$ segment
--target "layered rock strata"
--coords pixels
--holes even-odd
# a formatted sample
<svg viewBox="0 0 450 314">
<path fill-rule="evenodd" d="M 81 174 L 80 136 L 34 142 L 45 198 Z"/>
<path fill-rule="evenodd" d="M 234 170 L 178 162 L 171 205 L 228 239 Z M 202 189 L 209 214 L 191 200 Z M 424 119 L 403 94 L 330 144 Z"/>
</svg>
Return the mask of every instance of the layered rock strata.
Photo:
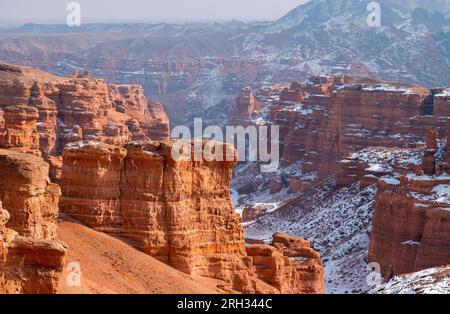
<svg viewBox="0 0 450 314">
<path fill-rule="evenodd" d="M 39 139 L 39 147 L 45 160 L 49 160 L 53 157 L 60 155 L 65 144 L 82 140 L 96 140 L 117 145 L 121 145 L 132 140 L 141 140 L 145 139 L 160 140 L 168 138 L 169 131 L 168 120 L 161 104 L 149 101 L 144 96 L 142 87 L 138 85 L 118 85 L 106 84 L 103 80 L 90 78 L 88 74 L 65 77 L 57 77 L 36 69 L 12 66 L 2 63 L 0 67 L 0 110 L 12 105 L 26 105 L 38 109 L 37 128 Z M 30 118 L 37 113 L 29 113 Z M 9 118 L 4 113 L 4 119 Z"/>
<path fill-rule="evenodd" d="M 283 178 L 294 191 L 301 185 L 311 185 L 311 181 L 319 180 L 338 173 L 342 167 L 338 162 L 346 155 L 369 147 L 402 148 L 406 149 L 426 146 L 424 140 L 429 129 L 434 129 L 440 137 L 447 135 L 449 89 L 430 90 L 417 85 L 394 83 L 370 79 L 356 80 L 348 76 L 334 77 L 322 77 L 313 77 L 304 84 L 294 83 L 287 87 L 278 84 L 255 92 L 255 101 L 261 105 L 260 114 L 252 117 L 251 121 L 256 124 L 276 125 L 280 126 L 280 145 L 281 167 L 288 168 L 295 165 L 299 170 L 296 175 L 284 174 Z M 354 167 L 348 163 L 347 167 Z"/>
<path fill-rule="evenodd" d="M 4 121 L 0 136 L 0 147 L 5 148 L 19 152 L 33 154 L 39 156 L 41 155 L 39 148 L 39 137 L 36 128 L 36 122 L 39 116 L 37 108 L 20 105 L 18 106 L 10 106 L 3 109 L 3 119 Z"/>
<path fill-rule="evenodd" d="M 313 250 L 309 242 L 303 239 L 286 235 L 282 233 L 277 233 L 273 235 L 273 240 L 271 245 L 263 244 L 255 244 L 247 247 L 247 254 L 252 258 L 257 277 L 275 287 L 282 293 L 295 294 L 319 294 L 324 293 L 324 272 L 319 253 Z"/>
<path fill-rule="evenodd" d="M 48 176 L 48 165 L 41 159 L 36 156 L 1 149 L 0 154 L 0 293 L 56 293 L 59 281 L 63 270 L 66 248 L 63 243 L 54 240 L 56 233 L 56 218 L 60 193 L 59 186 L 50 183 Z"/>
<path fill-rule="evenodd" d="M 418 271 L 432 267 L 446 265 L 450 260 L 450 178 L 447 173 L 448 169 L 446 165 L 448 147 L 444 147 L 445 141 L 438 140 L 436 130 L 429 130 L 426 142 L 426 147 L 414 149 L 396 149 L 376 148 L 366 149 L 353 154 L 342 162 L 343 167 L 338 180 L 338 184 L 344 185 L 358 181 L 365 186 L 377 184 L 377 191 L 369 251 L 369 261 L 380 264 L 383 277 L 388 280 L 393 276 Z"/>
<path fill-rule="evenodd" d="M 232 146 L 216 143 L 215 150 L 222 155 L 224 161 L 205 161 L 177 160 L 172 157 L 173 142 L 130 142 L 124 148 L 95 142 L 80 142 L 67 146 L 63 153 L 63 165 L 61 183 L 63 196 L 60 205 L 62 211 L 73 216 L 95 229 L 114 234 L 118 234 L 131 240 L 135 246 L 146 253 L 159 259 L 180 270 L 189 274 L 216 278 L 226 282 L 226 289 L 252 293 L 257 292 L 273 292 L 283 287 L 275 285 L 269 289 L 256 275 L 257 269 L 253 265 L 254 258 L 246 252 L 240 217 L 235 212 L 231 204 L 230 185 L 231 172 L 236 162 L 236 153 Z M 299 281 L 301 268 L 296 268 L 286 261 L 288 269 L 282 271 L 290 273 L 292 278 L 292 285 L 302 285 Z M 226 154 L 232 157 L 230 161 L 226 161 Z M 205 150 L 206 143 L 200 143 Z M 295 292 L 304 291 L 299 288 Z"/>
<path fill-rule="evenodd" d="M 16 231 L 22 236 L 31 237 L 37 239 L 53 239 L 56 234 L 56 218 L 58 214 L 58 204 L 61 193 L 58 185 L 51 183 L 48 176 L 49 166 L 41 158 L 28 154 L 24 154 L 6 150 L 0 149 L 0 199 L 3 203 L 4 208 L 9 211 L 10 217 L 7 226 Z"/>
</svg>

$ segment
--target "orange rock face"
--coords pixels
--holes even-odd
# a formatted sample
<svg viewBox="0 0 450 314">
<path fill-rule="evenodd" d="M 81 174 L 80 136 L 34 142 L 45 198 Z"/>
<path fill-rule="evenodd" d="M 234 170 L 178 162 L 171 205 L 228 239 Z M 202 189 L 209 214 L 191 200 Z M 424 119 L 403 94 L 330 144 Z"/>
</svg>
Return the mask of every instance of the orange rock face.
<svg viewBox="0 0 450 314">
<path fill-rule="evenodd" d="M 24 153 L 28 153 L 40 156 L 39 145 L 39 137 L 36 128 L 36 121 L 39 116 L 37 108 L 26 106 L 10 106 L 3 109 L 3 116 L 4 122 L 0 138 L 0 147 Z"/>
<path fill-rule="evenodd" d="M 446 154 L 437 154 L 438 145 L 436 131 L 432 130 L 428 132 L 427 144 L 423 156 L 422 168 L 394 178 L 383 178 L 378 181 L 377 199 L 373 219 L 373 225 L 369 253 L 369 260 L 380 264 L 383 276 L 388 279 L 394 275 L 409 273 L 437 266 L 447 265 L 450 258 L 450 179 L 443 166 L 446 162 Z"/>
<path fill-rule="evenodd" d="M 50 183 L 48 176 L 48 165 L 41 159 L 33 155 L 20 153 L 9 150 L 0 150 L 0 288 L 0 293 L 55 293 L 64 265 L 65 247 L 62 243 L 55 241 L 56 221 L 60 191 L 58 186 Z"/>
<path fill-rule="evenodd" d="M 373 220 L 373 227 L 369 252 L 369 260 L 380 264 L 384 278 L 389 278 L 393 275 L 408 273 L 436 266 L 446 265 L 450 259 L 450 208 L 449 203 L 441 200 L 439 189 L 446 189 L 449 185 L 450 181 L 448 177 L 430 179 L 417 177 L 419 178 L 403 178 L 400 185 L 389 185 L 380 180 L 378 186 L 378 193 Z"/>
<path fill-rule="evenodd" d="M 39 145 L 44 159 L 49 160 L 51 156 L 59 156 L 65 144 L 82 140 L 96 140 L 117 145 L 121 145 L 132 140 L 150 139 L 155 140 L 167 139 L 169 131 L 168 119 L 160 104 L 148 101 L 143 94 L 142 86 L 136 85 L 109 85 L 98 79 L 92 79 L 87 75 L 79 75 L 65 78 L 53 76 L 47 73 L 31 68 L 11 66 L 1 63 L 0 72 L 0 109 L 7 105 L 27 105 L 38 109 L 37 128 L 39 139 Z M 9 118 L 5 114 L 4 119 Z"/>
<path fill-rule="evenodd" d="M 303 239 L 289 236 L 282 233 L 275 233 L 273 237 L 272 245 L 261 244 L 257 244 L 247 247 L 247 254 L 252 258 L 257 277 L 275 287 L 282 293 L 297 294 L 320 294 L 324 293 L 324 272 L 319 253 L 312 249 L 309 242 Z"/>
<path fill-rule="evenodd" d="M 294 83 L 288 88 L 281 86 L 255 92 L 255 100 L 261 104 L 261 112 L 268 111 L 267 116 L 261 115 L 261 119 L 268 124 L 278 125 L 280 129 L 280 143 L 281 165 L 285 167 L 298 163 L 303 174 L 313 174 L 317 180 L 338 173 L 341 166 L 337 162 L 348 154 L 369 147 L 406 148 L 423 146 L 428 130 L 434 128 L 441 137 L 447 134 L 448 110 L 448 97 L 446 90 L 434 92 L 420 86 L 407 84 L 391 83 L 368 79 L 356 81 L 350 77 L 312 77 L 310 81 L 302 86 Z M 310 183 L 298 179 L 296 185 Z M 343 185 L 348 184 L 342 180 Z M 346 180 L 350 178 L 341 177 Z"/>
<path fill-rule="evenodd" d="M 48 173 L 49 166 L 41 158 L 28 154 L 17 153 L 9 150 L 0 149 L 0 199 L 3 203 L 4 208 L 8 210 L 10 215 L 10 219 L 7 226 L 16 231 L 22 236 L 31 237 L 37 239 L 54 239 L 56 231 L 56 219 L 58 212 L 58 205 L 59 197 L 61 193 L 58 185 L 49 182 Z"/>
<path fill-rule="evenodd" d="M 247 257 L 240 217 L 235 212 L 231 204 L 230 187 L 231 172 L 236 162 L 234 149 L 230 146 L 218 143 L 215 150 L 231 153 L 232 161 L 200 161 L 174 160 L 171 153 L 174 142 L 134 142 L 127 144 L 125 148 L 94 142 L 79 142 L 68 146 L 63 153 L 63 166 L 61 182 L 63 196 L 60 203 L 61 210 L 80 220 L 95 229 L 123 236 L 131 240 L 141 250 L 188 274 L 198 275 L 220 279 L 227 283 L 227 289 L 252 293 L 268 291 L 255 274 L 251 256 Z M 290 270 L 285 272 L 295 272 L 289 263 Z M 299 278 L 294 276 L 293 281 Z"/>
</svg>

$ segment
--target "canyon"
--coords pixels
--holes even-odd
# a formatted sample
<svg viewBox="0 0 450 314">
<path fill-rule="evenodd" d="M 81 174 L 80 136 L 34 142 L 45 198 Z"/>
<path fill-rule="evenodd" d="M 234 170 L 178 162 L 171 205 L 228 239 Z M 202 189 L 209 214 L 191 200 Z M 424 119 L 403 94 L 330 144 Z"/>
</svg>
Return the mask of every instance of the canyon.
<svg viewBox="0 0 450 314">
<path fill-rule="evenodd" d="M 63 153 L 63 165 L 61 178 L 62 196 L 60 204 L 61 211 L 77 219 L 93 229 L 127 238 L 138 249 L 187 274 L 222 280 L 221 289 L 249 293 L 279 292 L 284 293 L 323 293 L 324 276 L 319 254 L 312 249 L 307 241 L 274 234 L 273 245 L 254 245 L 246 247 L 239 217 L 232 206 L 229 188 L 231 173 L 236 161 L 175 161 L 171 153 L 173 142 L 131 142 L 123 148 L 96 142 L 77 142 L 67 146 Z M 235 151 L 232 146 L 217 143 L 215 149 L 226 154 L 228 150 Z"/>
<path fill-rule="evenodd" d="M 34 155 L 15 152 L 10 150 L 0 149 L 0 174 L 1 178 L 0 201 L 0 293 L 57 293 L 58 285 L 65 263 L 66 246 L 56 239 L 56 219 L 58 211 L 58 201 L 61 194 L 59 187 L 55 184 L 51 183 L 48 176 L 49 166 L 40 158 Z"/>
<path fill-rule="evenodd" d="M 231 188 L 236 192 L 236 207 L 243 215 L 246 237 L 254 241 L 268 241 L 273 232 L 281 230 L 308 239 L 321 254 L 325 269 L 326 289 L 328 293 L 356 293 L 368 291 L 366 280 L 368 262 L 379 263 L 383 280 L 390 280 L 393 276 L 420 271 L 437 266 L 445 266 L 449 261 L 448 213 L 446 197 L 448 162 L 446 150 L 449 120 L 448 107 L 450 100 L 447 88 L 428 89 L 419 85 L 390 82 L 373 79 L 358 79 L 347 76 L 314 76 L 304 83 L 276 84 L 253 91 L 253 102 L 248 102 L 246 97 L 238 97 L 239 104 L 233 119 L 247 120 L 248 125 L 279 125 L 281 166 L 275 174 L 258 173 L 258 168 L 250 164 L 237 166 Z M 244 106 L 257 109 L 247 111 Z"/>
<path fill-rule="evenodd" d="M 367 6 L 372 0 L 312 0 L 295 8 L 277 20 L 248 22 L 232 21 L 217 23 L 85 23 L 74 29 L 65 25 L 45 25 L 32 23 L 0 30 L 0 59 L 9 63 L 34 66 L 63 77 L 70 71 L 89 69 L 94 77 L 103 78 L 109 83 L 132 84 L 143 85 L 147 97 L 163 102 L 173 124 L 191 124 L 194 117 L 201 117 L 217 125 L 229 117 L 235 95 L 240 89 L 250 86 L 255 89 L 277 83 L 285 83 L 307 78 L 312 75 L 329 74 L 343 74 L 359 77 L 378 77 L 385 80 L 409 82 L 431 87 L 447 85 L 450 79 L 450 60 L 448 47 L 450 8 L 447 0 L 384 1 L 383 6 L 383 23 L 380 29 L 367 26 Z"/>
<path fill-rule="evenodd" d="M 308 241 L 283 234 L 274 234 L 272 245 L 258 244 L 246 246 L 240 216 L 234 212 L 229 188 L 232 170 L 236 164 L 237 157 L 229 161 L 213 161 L 175 160 L 172 156 L 173 141 L 167 140 L 168 122 L 162 107 L 147 100 L 139 86 L 109 86 L 98 80 L 91 80 L 86 73 L 60 78 L 34 69 L 1 64 L 1 84 L 2 131 L 0 156 L 2 180 L 0 195 L 3 206 L 2 212 L 2 266 L 0 272 L 5 293 L 50 293 L 74 291 L 64 284 L 63 275 L 68 276 L 64 259 L 67 254 L 73 258 L 75 252 L 84 255 L 80 249 L 68 247 L 58 239 L 65 239 L 72 244 L 88 246 L 68 236 L 76 226 L 69 222 L 73 219 L 96 231 L 120 238 L 133 250 L 137 249 L 155 260 L 138 258 L 144 263 L 157 265 L 156 259 L 172 267 L 167 276 L 179 276 L 179 286 L 185 285 L 183 274 L 197 278 L 216 280 L 215 289 L 211 283 L 193 288 L 205 291 L 256 293 L 324 293 L 324 275 L 319 253 L 312 249 Z M 129 129 L 125 126 L 115 133 L 111 121 L 125 123 L 131 119 L 138 120 L 138 126 Z M 234 147 L 217 142 L 213 150 L 236 157 Z M 84 291 L 108 291 L 89 281 Z M 114 243 L 113 239 L 101 238 L 91 231 L 93 238 L 102 243 Z M 147 291 L 153 287 L 146 282 L 135 282 Z M 57 235 L 57 225 L 63 225 L 64 235 Z M 96 127 L 96 133 L 87 133 L 90 127 Z M 79 235 L 89 232 L 78 228 Z M 47 128 L 45 133 L 40 130 L 41 126 Z M 124 289 L 114 286 L 112 291 Z M 106 268 L 111 263 L 105 259 Z"/>
<path fill-rule="evenodd" d="M 61 164 L 60 155 L 65 144 L 76 141 L 85 140 L 100 140 L 104 142 L 119 145 L 133 140 L 152 139 L 156 140 L 168 138 L 169 128 L 169 122 L 161 104 L 147 100 L 143 93 L 142 87 L 137 85 L 109 85 L 98 79 L 90 79 L 88 72 L 81 74 L 76 73 L 68 77 L 57 77 L 33 68 L 19 67 L 0 63 L 0 109 L 4 109 L 2 126 L 5 130 L 0 143 L 2 147 L 8 148 L 12 146 L 24 147 L 23 152 L 33 151 L 38 154 L 38 147 L 44 159 L 50 163 L 51 167 L 52 179 L 57 179 Z M 6 109 L 11 106 L 28 106 L 34 108 L 26 109 Z"/>
<path fill-rule="evenodd" d="M 64 257 L 82 261 L 88 283 L 79 290 L 84 293 L 143 292 L 350 293 L 397 291 L 404 279 L 417 282 L 414 292 L 430 291 L 421 278 L 447 276 L 450 259 L 449 192 L 449 153 L 450 93 L 449 82 L 450 64 L 448 50 L 450 8 L 443 2 L 411 1 L 383 3 L 383 26 L 379 31 L 366 26 L 366 6 L 369 1 L 315 0 L 303 5 L 274 22 L 191 24 L 86 24 L 75 31 L 64 26 L 30 24 L 0 32 L 0 58 L 10 63 L 37 66 L 40 70 L 0 62 L 0 209 L 0 293 L 66 293 L 72 291 L 64 283 Z M 175 161 L 171 154 L 173 143 L 169 138 L 169 117 L 172 124 L 191 125 L 194 118 L 203 117 L 206 125 L 280 126 L 280 168 L 275 173 L 261 173 L 257 164 L 232 161 Z M 385 284 L 375 288 L 367 285 L 368 263 L 377 262 Z M 97 275 L 93 269 L 97 260 L 106 269 Z M 216 149 L 225 153 L 234 148 L 218 143 Z M 148 282 L 173 280 L 173 287 Z M 124 272 L 132 284 L 119 281 Z M 94 249 L 88 239 L 100 247 Z M 115 278 L 107 283 L 111 272 Z"/>
</svg>

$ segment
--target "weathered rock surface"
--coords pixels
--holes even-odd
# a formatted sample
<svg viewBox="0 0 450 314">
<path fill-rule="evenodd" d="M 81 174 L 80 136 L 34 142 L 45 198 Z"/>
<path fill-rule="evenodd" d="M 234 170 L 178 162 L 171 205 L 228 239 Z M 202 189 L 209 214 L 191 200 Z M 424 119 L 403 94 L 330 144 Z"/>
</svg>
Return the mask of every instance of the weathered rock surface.
<svg viewBox="0 0 450 314">
<path fill-rule="evenodd" d="M 338 180 L 342 186 L 358 181 L 363 185 L 367 186 L 377 183 L 377 190 L 369 252 L 369 261 L 380 264 L 383 277 L 388 280 L 393 276 L 417 271 L 432 267 L 446 265 L 450 259 L 450 179 L 444 166 L 447 158 L 446 154 L 445 141 L 437 141 L 437 134 L 436 130 L 429 130 L 425 148 L 405 149 L 370 148 L 352 154 L 342 162 L 342 171 Z"/>
<path fill-rule="evenodd" d="M 272 245 L 262 244 L 255 244 L 247 247 L 247 254 L 252 258 L 254 266 L 256 270 L 256 275 L 262 280 L 277 288 L 281 293 L 296 294 L 319 294 L 324 293 L 324 272 L 319 253 L 312 249 L 309 242 L 303 239 L 289 236 L 282 233 L 275 233 L 273 237 Z"/>
<path fill-rule="evenodd" d="M 230 161 L 199 161 L 175 160 L 171 153 L 174 142 L 131 142 L 123 148 L 96 142 L 79 142 L 67 146 L 63 153 L 63 166 L 61 182 L 63 196 L 60 203 L 62 211 L 78 219 L 94 229 L 120 235 L 132 240 L 134 245 L 144 252 L 186 273 L 219 279 L 227 283 L 225 289 L 236 290 L 249 293 L 275 291 L 259 280 L 252 265 L 252 258 L 246 254 L 243 232 L 240 217 L 235 213 L 231 204 L 230 187 L 231 172 L 236 162 L 235 150 L 230 146 L 218 143 L 215 148 L 219 152 L 230 153 L 232 157 Z M 289 263 L 290 268 L 282 271 L 295 274 L 300 271 Z M 292 285 L 299 284 L 300 275 L 292 275 Z"/>
<path fill-rule="evenodd" d="M 253 92 L 251 88 L 247 87 L 247 88 L 242 89 L 236 99 L 236 103 L 234 108 L 232 109 L 229 120 L 229 125 L 236 126 L 244 126 L 248 125 L 252 116 L 256 114 L 259 110 L 259 105 L 253 96 Z"/>
<path fill-rule="evenodd" d="M 34 107 L 38 110 L 37 127 L 39 138 L 39 145 L 44 159 L 49 160 L 51 156 L 59 156 L 65 144 L 82 140 L 96 140 L 117 145 L 121 145 L 132 140 L 140 140 L 144 139 L 161 140 L 167 138 L 169 132 L 168 119 L 161 105 L 147 100 L 144 95 L 142 87 L 138 85 L 117 85 L 107 84 L 102 80 L 89 78 L 88 74 L 65 77 L 57 77 L 36 69 L 31 68 L 11 66 L 2 63 L 0 70 L 0 110 L 12 105 L 25 105 Z M 4 119 L 9 118 L 4 113 Z M 30 134 L 26 137 L 34 136 Z"/>
<path fill-rule="evenodd" d="M 373 221 L 373 227 L 369 252 L 369 260 L 380 264 L 382 269 L 382 275 L 387 279 L 394 275 L 409 273 L 436 266 L 446 265 L 450 259 L 450 208 L 446 192 L 442 195 L 442 190 L 448 190 L 450 179 L 446 177 L 403 177 L 400 184 L 390 184 L 380 180 L 378 184 L 378 192 Z"/>
<path fill-rule="evenodd" d="M 39 150 L 39 137 L 36 128 L 36 122 L 39 116 L 37 108 L 21 105 L 18 106 L 10 106 L 3 109 L 3 115 L 4 123 L 1 129 L 0 142 L 0 147 L 5 148 L 19 152 L 33 154 L 39 156 L 42 154 Z"/>
<path fill-rule="evenodd" d="M 56 293 L 64 262 L 64 258 L 66 251 L 64 244 L 55 240 L 56 232 L 56 218 L 60 193 L 59 187 L 48 180 L 48 166 L 40 157 L 1 149 L 0 154 L 0 288 L 0 293 Z"/>
<path fill-rule="evenodd" d="M 6 226 L 16 231 L 22 236 L 38 239 L 53 239 L 56 234 L 56 218 L 58 214 L 58 207 L 59 197 L 61 193 L 58 185 L 54 184 L 49 181 L 48 173 L 49 167 L 41 158 L 28 154 L 19 153 L 8 150 L 0 149 L 0 201 L 2 201 L 4 208 L 8 210 L 11 218 Z"/>
<path fill-rule="evenodd" d="M 301 175 L 297 177 L 291 189 L 295 191 L 302 182 L 309 183 L 304 177 L 314 177 L 319 180 L 339 172 L 343 165 L 338 163 L 345 155 L 370 147 L 401 148 L 423 147 L 428 129 L 434 129 L 439 136 L 446 136 L 449 118 L 447 90 L 431 91 L 423 87 L 409 84 L 391 83 L 370 79 L 356 80 L 348 76 L 326 77 L 311 77 L 309 82 L 302 85 L 294 83 L 289 87 L 278 85 L 255 92 L 255 101 L 261 104 L 260 114 L 252 117 L 252 121 L 258 124 L 276 125 L 280 126 L 280 144 L 281 166 L 286 167 L 299 164 Z M 346 185 L 356 180 L 344 175 L 341 179 L 341 185 Z M 355 166 L 348 162 L 347 167 Z M 352 175 L 358 175 L 356 169 Z"/>
</svg>

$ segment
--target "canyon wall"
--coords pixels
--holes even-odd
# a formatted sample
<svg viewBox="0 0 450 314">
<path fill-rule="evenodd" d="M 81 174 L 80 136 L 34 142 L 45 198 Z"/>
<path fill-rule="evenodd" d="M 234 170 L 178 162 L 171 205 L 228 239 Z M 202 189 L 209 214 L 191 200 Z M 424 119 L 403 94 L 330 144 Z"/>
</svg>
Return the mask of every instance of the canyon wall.
<svg viewBox="0 0 450 314">
<path fill-rule="evenodd" d="M 247 254 L 252 258 L 257 277 L 275 287 L 282 293 L 287 294 L 314 294 L 323 293 L 324 289 L 324 272 L 319 253 L 312 249 L 309 242 L 301 238 L 294 237 L 281 233 L 274 233 L 272 245 L 262 244 L 255 244 L 247 247 Z"/>
<path fill-rule="evenodd" d="M 0 293 L 56 293 L 61 274 L 64 266 L 64 259 L 66 251 L 64 244 L 55 240 L 56 232 L 56 220 L 60 190 L 57 185 L 50 183 L 48 176 L 48 164 L 38 157 L 33 155 L 20 153 L 9 150 L 0 149 Z"/>
<path fill-rule="evenodd" d="M 437 130 L 429 129 L 425 147 L 409 148 L 398 148 L 370 147 L 357 152 L 348 154 L 340 164 L 340 170 L 337 177 L 337 187 L 343 187 L 359 181 L 362 187 L 377 184 L 376 200 L 374 209 L 368 257 L 369 261 L 380 264 L 383 277 L 389 279 L 395 275 L 409 273 L 437 266 L 447 265 L 450 260 L 450 178 L 447 173 L 449 169 L 448 158 L 449 147 L 445 140 L 439 140 Z"/>
<path fill-rule="evenodd" d="M 4 122 L 2 127 L 0 129 L 1 133 L 0 138 L 0 147 L 20 152 L 33 154 L 39 156 L 41 155 L 39 148 L 39 137 L 36 128 L 36 122 L 39 116 L 38 111 L 35 107 L 23 106 L 11 106 L 4 108 L 3 118 Z"/>
<path fill-rule="evenodd" d="M 287 87 L 279 84 L 256 91 L 254 97 L 260 108 L 258 112 L 254 112 L 248 120 L 255 124 L 278 125 L 280 129 L 280 150 L 282 168 L 288 168 L 294 166 L 299 168 L 296 174 L 283 174 L 283 180 L 293 187 L 301 185 L 305 186 L 339 172 L 341 168 L 339 161 L 349 153 L 356 152 L 369 147 L 402 148 L 424 147 L 428 129 L 434 128 L 440 136 L 446 136 L 449 117 L 448 106 L 450 99 L 447 94 L 447 89 L 429 90 L 418 85 L 391 83 L 373 79 L 363 79 L 357 80 L 348 76 L 321 76 L 312 78 L 304 84 L 294 83 Z M 350 163 L 346 163 L 349 168 L 354 167 Z"/>
<path fill-rule="evenodd" d="M 124 148 L 97 142 L 81 142 L 69 144 L 64 151 L 61 184 L 63 194 L 60 205 L 62 211 L 78 219 L 94 229 L 126 237 L 140 250 L 186 273 L 219 279 L 225 282 L 224 289 L 253 293 L 282 291 L 323 293 L 323 276 L 309 276 L 316 281 L 315 285 L 308 281 L 302 289 L 303 281 L 310 268 L 291 262 L 292 256 L 302 256 L 303 250 L 286 257 L 283 250 L 278 250 L 277 257 L 281 264 L 270 264 L 278 279 L 289 273 L 290 282 L 282 286 L 259 279 L 258 272 L 263 271 L 254 262 L 259 259 L 258 254 L 247 254 L 240 219 L 231 204 L 230 187 L 231 172 L 236 162 L 236 153 L 231 145 L 215 143 L 215 150 L 223 157 L 223 161 L 207 161 L 175 160 L 172 156 L 173 142 L 144 142 L 130 142 Z M 315 272 L 320 272 L 321 267 L 320 258 L 315 254 Z M 226 162 L 226 153 L 233 158 Z M 204 141 L 201 146 L 206 149 Z M 196 145 L 190 142 L 186 145 Z"/>
<path fill-rule="evenodd" d="M 38 115 L 36 124 L 39 138 L 39 147 L 45 160 L 49 161 L 52 166 L 58 167 L 61 163 L 54 159 L 61 154 L 65 144 L 82 140 L 96 140 L 117 145 L 122 145 L 130 141 L 147 139 L 160 140 L 168 138 L 169 132 L 168 118 L 163 109 L 161 104 L 147 100 L 144 95 L 142 87 L 138 85 L 117 85 L 107 84 L 102 80 L 90 78 L 87 72 L 80 74 L 76 73 L 67 77 L 57 77 L 36 69 L 16 66 L 0 63 L 0 111 L 12 105 L 24 105 L 36 108 Z M 18 141 L 17 128 L 14 124 L 18 118 L 33 120 L 36 114 L 29 109 L 26 118 L 23 113 L 16 113 L 17 118 L 11 118 L 12 113 L 3 113 L 3 120 L 10 119 L 10 123 L 3 121 L 1 125 L 9 130 L 3 136 L 2 142 L 13 141 Z M 26 134 L 26 123 L 22 123 L 21 137 L 28 137 L 35 142 L 36 134 Z M 58 172 L 54 169 L 52 173 Z"/>
</svg>

